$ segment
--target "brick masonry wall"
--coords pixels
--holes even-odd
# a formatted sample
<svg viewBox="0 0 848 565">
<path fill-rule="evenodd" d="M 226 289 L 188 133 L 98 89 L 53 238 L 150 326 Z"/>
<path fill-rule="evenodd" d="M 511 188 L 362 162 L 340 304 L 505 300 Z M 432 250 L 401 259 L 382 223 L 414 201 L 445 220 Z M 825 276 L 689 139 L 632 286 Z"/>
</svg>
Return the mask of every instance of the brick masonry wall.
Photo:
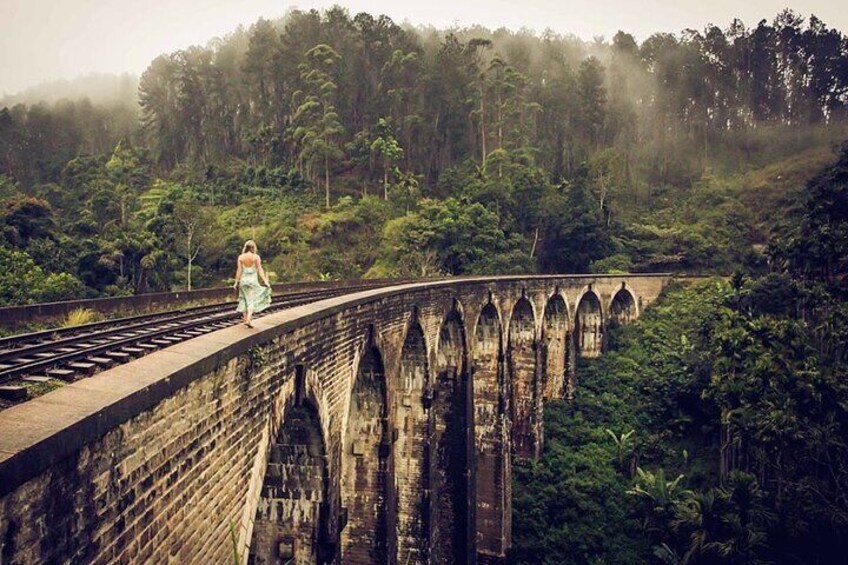
<svg viewBox="0 0 848 565">
<path fill-rule="evenodd" d="M 473 429 L 469 424 L 474 421 L 470 412 L 472 396 L 465 355 L 466 340 L 458 311 L 453 311 L 445 320 L 440 329 L 435 365 L 430 424 L 430 472 L 432 478 L 429 485 L 431 501 L 429 543 L 431 563 L 461 563 L 470 561 L 468 541 L 473 535 L 473 511 L 470 505 L 474 498 L 470 482 L 473 477 L 469 464 L 473 459 Z"/>
<path fill-rule="evenodd" d="M 544 382 L 543 383 L 543 396 L 544 400 L 562 398 L 566 396 L 566 384 L 568 365 L 574 359 L 567 359 L 568 344 L 571 337 L 568 332 L 568 317 L 567 310 L 564 300 L 558 295 L 547 302 L 544 314 L 544 321 L 542 329 L 542 357 Z"/>
<path fill-rule="evenodd" d="M 287 404 L 285 416 L 271 444 L 255 518 L 248 562 L 258 565 L 285 562 L 300 564 L 315 563 L 325 558 L 323 543 L 326 537 L 325 507 L 327 478 L 324 447 L 319 419 L 314 404 L 306 396 L 302 382 L 296 381 L 296 392 Z M 296 372 L 296 379 L 303 376 Z"/>
<path fill-rule="evenodd" d="M 393 460 L 395 491 L 397 495 L 397 563 L 428 562 L 429 536 L 429 500 L 430 470 L 429 457 L 430 427 L 428 415 L 429 405 L 424 393 L 432 388 L 427 363 L 427 349 L 422 329 L 416 320 L 407 330 L 400 361 L 400 369 L 397 375 L 395 403 L 395 427 L 397 431 L 397 440 L 393 442 Z"/>
<path fill-rule="evenodd" d="M 629 276 L 496 278 L 426 283 L 362 292 L 272 314 L 256 322 L 257 329 L 230 328 L 191 340 L 65 387 L 0 414 L 0 563 L 231 563 L 234 549 L 246 556 L 252 539 L 270 554 L 291 555 L 296 562 L 393 563 L 410 556 L 410 563 L 422 562 L 430 552 L 435 562 L 448 562 L 467 551 L 483 562 L 500 559 L 510 544 L 510 424 L 515 386 L 507 366 L 512 311 L 523 295 L 532 305 L 530 332 L 540 345 L 547 301 L 556 293 L 564 299 L 570 333 L 580 298 L 589 291 L 597 295 L 602 317 L 607 316 L 616 293 L 624 286 L 634 295 L 637 314 L 659 294 L 668 276 Z M 468 548 L 431 552 L 430 543 L 443 538 L 467 541 Z M 469 481 L 446 480 L 449 460 L 470 471 Z M 447 316 L 461 331 L 463 339 L 439 339 Z M 476 525 L 459 533 L 457 515 L 464 511 Z M 477 502 L 466 508 L 455 500 L 463 490 Z M 544 371 L 536 366 L 533 387 L 541 393 Z M 545 355 L 538 353 L 521 362 L 540 364 Z M 406 348 L 409 327 L 422 328 Z M 466 426 L 466 433 L 448 430 L 458 422 Z M 450 341 L 450 354 L 438 349 Z"/>
<path fill-rule="evenodd" d="M 511 437 L 515 458 L 528 459 L 535 455 L 539 447 L 539 434 L 542 424 L 537 417 L 537 406 L 540 402 L 538 387 L 540 384 L 537 373 L 539 369 L 536 358 L 538 349 L 535 319 L 531 304 L 527 299 L 521 299 L 514 308 L 510 320 L 507 351 L 508 395 L 512 409 L 511 416 Z"/>
</svg>

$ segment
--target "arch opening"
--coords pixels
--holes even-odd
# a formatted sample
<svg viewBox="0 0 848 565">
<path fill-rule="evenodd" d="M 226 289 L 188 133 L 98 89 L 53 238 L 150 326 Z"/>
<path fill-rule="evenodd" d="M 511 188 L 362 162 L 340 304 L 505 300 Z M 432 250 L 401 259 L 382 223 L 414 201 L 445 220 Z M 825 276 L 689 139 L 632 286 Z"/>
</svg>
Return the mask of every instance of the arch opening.
<svg viewBox="0 0 848 565">
<path fill-rule="evenodd" d="M 397 563 L 427 562 L 429 550 L 429 501 L 426 496 L 430 472 L 428 425 L 428 407 L 425 403 L 425 395 L 428 385 L 427 353 L 423 330 L 417 322 L 413 322 L 408 329 L 401 353 L 400 366 L 395 383 L 394 407 L 398 436 L 393 445 L 393 457 L 395 485 L 397 496 Z"/>
<path fill-rule="evenodd" d="M 461 318 L 458 312 L 453 311 L 446 318 L 440 328 L 433 387 L 432 442 L 432 473 L 431 490 L 433 494 L 431 540 L 431 563 L 459 563 L 472 561 L 474 532 L 470 528 L 473 524 L 473 477 L 470 473 L 470 464 L 473 459 L 473 438 L 471 390 L 466 367 L 466 341 Z"/>
<path fill-rule="evenodd" d="M 328 475 L 324 444 L 317 410 L 311 401 L 295 399 L 285 409 L 285 417 L 271 443 L 267 465 L 255 518 L 248 563 L 255 565 L 274 564 L 284 562 L 299 564 L 331 562 L 332 554 L 325 551 L 333 545 L 328 543 L 327 523 L 329 518 L 327 505 Z"/>
<path fill-rule="evenodd" d="M 526 298 L 522 298 L 515 305 L 510 321 L 508 340 L 508 363 L 512 393 L 511 397 L 512 415 L 512 441 L 515 457 L 525 459 L 535 458 L 539 450 L 541 423 L 538 413 L 540 406 L 539 395 L 540 391 L 537 368 L 537 351 L 535 335 L 535 320 L 531 304 Z"/>
<path fill-rule="evenodd" d="M 617 291 L 612 301 L 610 311 L 610 323 L 618 326 L 625 325 L 631 322 L 636 318 L 637 314 L 636 304 L 633 296 L 629 290 L 622 285 L 622 288 Z"/>
<path fill-rule="evenodd" d="M 543 329 L 542 349 L 544 373 L 544 400 L 561 399 L 566 395 L 566 384 L 569 379 L 567 372 L 569 365 L 568 313 L 564 299 L 559 294 L 555 294 L 549 299 L 545 309 Z"/>
<path fill-rule="evenodd" d="M 591 358 L 599 356 L 602 350 L 604 333 L 600 300 L 594 292 L 590 290 L 582 296 L 576 312 L 575 329 L 577 340 L 577 347 L 581 356 L 587 358 Z"/>
<path fill-rule="evenodd" d="M 473 403 L 473 421 L 475 452 L 474 486 L 475 492 L 475 534 L 477 555 L 482 558 L 503 556 L 510 543 L 511 499 L 511 474 L 504 390 L 502 332 L 499 314 L 494 305 L 489 303 L 482 310 L 476 323 L 471 374 Z"/>
<path fill-rule="evenodd" d="M 393 544 L 389 534 L 393 532 L 388 511 L 390 493 L 389 488 L 391 447 L 388 425 L 384 367 L 381 352 L 370 344 L 365 350 L 360 361 L 350 399 L 350 406 L 343 448 L 341 485 L 343 509 L 342 515 L 347 517 L 347 523 L 342 532 L 342 560 L 346 563 L 388 563 Z"/>
</svg>

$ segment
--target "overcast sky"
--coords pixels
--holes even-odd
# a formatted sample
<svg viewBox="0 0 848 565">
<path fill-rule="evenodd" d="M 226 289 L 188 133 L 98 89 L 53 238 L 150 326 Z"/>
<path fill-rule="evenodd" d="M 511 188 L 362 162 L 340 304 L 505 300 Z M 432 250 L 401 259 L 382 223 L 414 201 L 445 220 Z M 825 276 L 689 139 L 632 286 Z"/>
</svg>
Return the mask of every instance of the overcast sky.
<svg viewBox="0 0 848 565">
<path fill-rule="evenodd" d="M 655 31 L 678 32 L 685 28 L 701 29 L 709 22 L 725 27 L 735 17 L 739 17 L 750 27 L 763 18 L 771 19 L 788 4 L 787 0 L 569 0 L 348 0 L 344 1 L 230 0 L 0 0 L 0 95 L 11 94 L 38 83 L 96 72 L 140 74 L 155 56 L 194 44 L 204 44 L 211 38 L 224 35 L 240 24 L 249 25 L 260 17 L 277 18 L 293 7 L 304 9 L 343 5 L 353 14 L 363 11 L 376 15 L 386 14 L 399 23 L 432 24 L 440 28 L 478 23 L 488 27 L 530 28 L 540 32 L 547 28 L 563 34 L 573 34 L 586 39 L 601 35 L 608 39 L 619 29 L 632 33 L 640 41 Z M 843 0 L 798 0 L 789 6 L 807 18 L 812 12 L 832 27 L 848 31 L 848 11 Z"/>
</svg>

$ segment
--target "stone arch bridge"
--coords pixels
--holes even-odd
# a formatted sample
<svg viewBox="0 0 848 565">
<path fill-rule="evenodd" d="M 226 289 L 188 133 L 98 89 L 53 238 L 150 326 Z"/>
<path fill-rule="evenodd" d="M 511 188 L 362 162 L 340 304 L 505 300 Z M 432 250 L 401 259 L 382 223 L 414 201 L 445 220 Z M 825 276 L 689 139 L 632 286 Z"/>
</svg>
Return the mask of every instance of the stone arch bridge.
<svg viewBox="0 0 848 565">
<path fill-rule="evenodd" d="M 547 400 L 571 397 L 575 388 L 575 357 L 600 355 L 608 327 L 635 319 L 671 279 L 665 275 L 478 277 L 401 285 L 342 296 L 272 314 L 257 321 L 255 331 L 237 326 L 181 343 L 0 412 L 0 563 L 232 563 L 235 552 L 246 563 L 485 563 L 502 561 L 511 540 L 511 462 L 539 457 L 543 444 L 542 407 Z"/>
</svg>

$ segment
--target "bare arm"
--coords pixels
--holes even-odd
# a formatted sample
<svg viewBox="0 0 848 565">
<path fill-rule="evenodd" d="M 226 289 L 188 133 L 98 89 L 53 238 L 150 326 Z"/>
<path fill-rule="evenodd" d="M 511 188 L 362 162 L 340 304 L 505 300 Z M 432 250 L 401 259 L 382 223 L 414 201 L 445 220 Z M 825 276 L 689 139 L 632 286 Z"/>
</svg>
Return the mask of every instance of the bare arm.
<svg viewBox="0 0 848 565">
<path fill-rule="evenodd" d="M 238 287 L 239 282 L 242 274 L 242 266 L 240 261 L 237 261 L 237 269 L 235 275 L 235 281 L 233 285 L 234 288 Z"/>
<path fill-rule="evenodd" d="M 261 258 L 258 255 L 256 260 L 257 270 L 258 273 L 265 283 L 265 285 L 271 287 L 267 276 L 262 266 Z"/>
</svg>

